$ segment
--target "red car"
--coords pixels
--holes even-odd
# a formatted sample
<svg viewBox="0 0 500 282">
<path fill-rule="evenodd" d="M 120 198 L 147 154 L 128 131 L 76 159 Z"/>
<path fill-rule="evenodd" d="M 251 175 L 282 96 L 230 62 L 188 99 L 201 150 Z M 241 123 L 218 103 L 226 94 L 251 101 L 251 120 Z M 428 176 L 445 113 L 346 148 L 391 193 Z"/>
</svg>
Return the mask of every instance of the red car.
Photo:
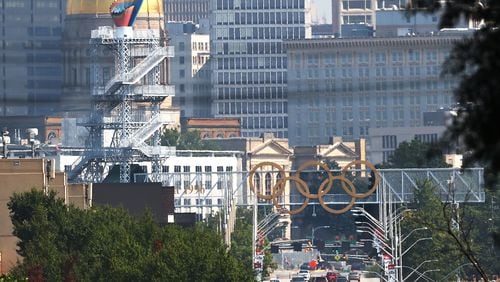
<svg viewBox="0 0 500 282">
<path fill-rule="evenodd" d="M 332 272 L 328 272 L 326 273 L 326 277 L 328 281 L 329 282 L 334 282 L 338 276 L 338 273 Z"/>
</svg>

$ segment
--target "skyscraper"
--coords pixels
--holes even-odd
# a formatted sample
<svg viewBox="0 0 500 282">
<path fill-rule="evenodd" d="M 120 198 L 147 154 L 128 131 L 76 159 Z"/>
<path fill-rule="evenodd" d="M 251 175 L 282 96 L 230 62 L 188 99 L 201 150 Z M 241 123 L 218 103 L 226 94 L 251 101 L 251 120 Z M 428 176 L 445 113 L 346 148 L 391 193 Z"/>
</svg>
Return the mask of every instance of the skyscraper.
<svg viewBox="0 0 500 282">
<path fill-rule="evenodd" d="M 308 2 L 304 0 L 274 0 L 268 1 L 254 0 L 231 1 L 227 0 L 211 0 L 211 42 L 212 78 L 213 88 L 212 97 L 213 101 L 212 110 L 215 117 L 236 117 L 241 119 L 243 136 L 255 137 L 265 132 L 272 132 L 279 138 L 287 137 L 288 120 L 287 115 L 286 70 L 287 62 L 286 53 L 283 47 L 283 40 L 292 39 L 302 39 L 310 36 L 310 21 L 308 11 Z"/>
<path fill-rule="evenodd" d="M 0 52 L 0 116 L 12 116 L 45 115 L 51 113 L 57 106 L 61 95 L 62 75 L 63 71 L 61 47 L 61 38 L 66 0 L 47 0 L 43 1 L 21 0 L 6 0 L 0 2 Z"/>
</svg>

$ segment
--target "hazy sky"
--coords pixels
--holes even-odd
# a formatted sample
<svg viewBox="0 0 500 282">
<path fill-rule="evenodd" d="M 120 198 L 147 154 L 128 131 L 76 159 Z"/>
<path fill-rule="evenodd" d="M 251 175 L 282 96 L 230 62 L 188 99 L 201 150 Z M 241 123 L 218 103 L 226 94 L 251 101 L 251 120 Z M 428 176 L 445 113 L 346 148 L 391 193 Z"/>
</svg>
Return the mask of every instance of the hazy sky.
<svg viewBox="0 0 500 282">
<path fill-rule="evenodd" d="M 323 17 L 325 18 L 327 23 L 331 23 L 331 1 L 333 0 L 313 0 L 317 8 L 317 15 L 319 21 L 320 19 L 320 22 Z"/>
</svg>

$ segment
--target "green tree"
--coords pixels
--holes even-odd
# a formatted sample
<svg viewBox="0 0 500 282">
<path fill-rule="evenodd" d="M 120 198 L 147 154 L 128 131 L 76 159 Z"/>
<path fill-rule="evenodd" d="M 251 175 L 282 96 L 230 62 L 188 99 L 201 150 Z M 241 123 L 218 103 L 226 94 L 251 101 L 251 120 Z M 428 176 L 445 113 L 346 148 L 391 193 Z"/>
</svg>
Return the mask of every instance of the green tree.
<svg viewBox="0 0 500 282">
<path fill-rule="evenodd" d="M 161 144 L 164 146 L 174 146 L 180 150 L 218 150 L 218 146 L 212 142 L 205 140 L 201 139 L 199 131 L 193 131 L 181 132 L 177 129 L 169 129 L 167 128 L 163 130 L 161 137 Z"/>
<path fill-rule="evenodd" d="M 402 223 L 404 233 L 408 234 L 412 230 L 423 227 L 429 228 L 414 234 L 405 241 L 403 249 L 407 247 L 419 237 L 433 237 L 432 241 L 426 241 L 420 242 L 411 249 L 403 259 L 405 265 L 418 266 L 422 261 L 434 259 L 438 261 L 423 266 L 422 271 L 433 269 L 440 269 L 440 272 L 435 272 L 431 274 L 437 281 L 460 266 L 466 264 L 473 264 L 464 268 L 469 275 L 476 272 L 486 280 L 486 273 L 494 274 L 500 271 L 498 264 L 499 258 L 494 249 L 492 237 L 487 234 L 492 232 L 489 219 L 491 210 L 483 204 L 462 203 L 455 204 L 452 197 L 443 200 L 438 194 L 434 185 L 426 181 L 418 184 L 420 188 L 414 192 L 415 199 L 409 206 L 415 210 L 407 215 Z"/>
<path fill-rule="evenodd" d="M 448 167 L 450 166 L 444 161 L 441 150 L 433 144 L 425 143 L 415 139 L 409 142 L 405 141 L 400 143 L 393 155 L 390 156 L 388 162 L 378 166 L 380 168 L 425 168 Z"/>
<path fill-rule="evenodd" d="M 174 226 L 162 227 L 155 222 L 151 213 L 146 212 L 142 217 L 136 218 L 131 216 L 123 209 L 107 207 L 99 207 L 88 210 L 81 210 L 67 205 L 52 192 L 46 194 L 41 191 L 34 190 L 28 193 L 15 194 L 8 204 L 14 228 L 14 233 L 19 239 L 19 254 L 24 258 L 13 272 L 18 278 L 27 277 L 35 281 L 190 281 L 250 281 L 254 278 L 250 275 L 243 264 L 228 253 L 220 235 L 207 228 L 199 227 L 184 229 Z"/>
</svg>

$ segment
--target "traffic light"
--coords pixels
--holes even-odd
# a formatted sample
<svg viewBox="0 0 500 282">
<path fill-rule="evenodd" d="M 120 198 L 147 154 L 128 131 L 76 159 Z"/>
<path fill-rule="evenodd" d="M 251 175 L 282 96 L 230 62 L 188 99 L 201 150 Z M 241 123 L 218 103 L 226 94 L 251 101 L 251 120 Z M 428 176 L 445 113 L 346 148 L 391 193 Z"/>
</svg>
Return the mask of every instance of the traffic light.
<svg viewBox="0 0 500 282">
<path fill-rule="evenodd" d="M 277 245 L 271 245 L 271 253 L 279 253 L 279 246 Z"/>
<path fill-rule="evenodd" d="M 293 245 L 293 250 L 296 251 L 300 251 L 298 252 L 302 251 L 302 243 L 300 242 L 294 242 Z"/>
</svg>

